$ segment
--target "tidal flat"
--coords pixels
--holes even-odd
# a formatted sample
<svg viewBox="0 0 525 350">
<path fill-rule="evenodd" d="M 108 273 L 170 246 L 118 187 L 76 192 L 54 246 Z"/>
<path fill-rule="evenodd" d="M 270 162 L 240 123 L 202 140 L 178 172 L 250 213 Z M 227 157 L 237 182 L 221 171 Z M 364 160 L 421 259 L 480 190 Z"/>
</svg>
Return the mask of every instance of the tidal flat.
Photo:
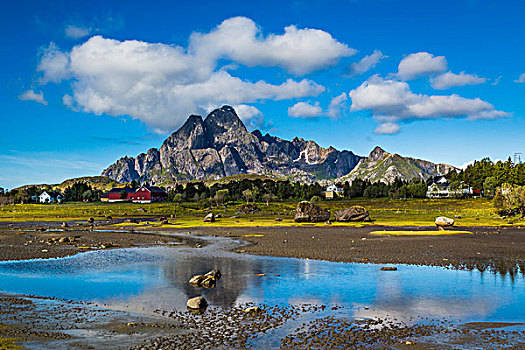
<svg viewBox="0 0 525 350">
<path fill-rule="evenodd" d="M 2 310 L 0 314 L 0 335 L 12 349 L 18 346 L 37 349 L 132 348 L 140 349 L 251 348 L 262 349 L 277 348 L 300 349 L 366 348 L 419 349 L 523 348 L 525 340 L 524 320 L 525 284 L 522 265 L 524 247 L 523 230 L 518 228 L 476 228 L 468 235 L 436 236 L 383 236 L 372 234 L 374 230 L 388 230 L 392 227 L 200 228 L 191 231 L 148 227 L 146 232 L 131 231 L 129 226 L 111 230 L 106 223 L 92 229 L 83 223 L 65 229 L 58 223 L 48 223 L 45 231 L 39 230 L 41 223 L 15 228 L 11 222 L 2 226 L 3 261 L 0 265 L 0 283 Z M 220 269 L 223 276 L 215 288 L 209 289 L 188 285 L 189 278 L 215 268 Z M 202 294 L 210 305 L 202 314 L 186 310 L 186 299 Z M 250 306 L 259 306 L 263 312 L 251 315 L 242 310 Z M 395 266 L 397 271 L 380 271 L 382 266 Z M 60 237 L 77 237 L 71 242 L 60 242 Z"/>
</svg>

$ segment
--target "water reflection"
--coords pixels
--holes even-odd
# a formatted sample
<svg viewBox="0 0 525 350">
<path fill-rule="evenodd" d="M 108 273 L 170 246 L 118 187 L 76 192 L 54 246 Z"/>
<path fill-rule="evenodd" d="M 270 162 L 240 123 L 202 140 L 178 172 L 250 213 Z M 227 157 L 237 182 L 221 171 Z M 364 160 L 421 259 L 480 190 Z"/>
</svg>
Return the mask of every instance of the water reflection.
<svg viewBox="0 0 525 350">
<path fill-rule="evenodd" d="M 523 277 L 514 272 L 500 275 L 486 274 L 476 271 L 458 271 L 434 267 L 398 266 L 398 271 L 392 272 L 379 271 L 379 266 L 268 257 L 248 256 L 225 252 L 212 247 L 199 249 L 156 247 L 150 248 L 133 248 L 93 252 L 60 259 L 0 263 L 0 291 L 37 295 L 84 301 L 93 301 L 115 309 L 147 313 L 152 313 L 156 310 L 184 310 L 187 298 L 203 294 L 211 306 L 226 307 L 251 302 L 273 304 L 319 304 L 344 306 L 348 317 L 393 317 L 407 321 L 414 317 L 443 317 L 465 321 L 497 321 L 520 322 L 525 321 L 525 285 Z M 215 289 L 205 289 L 189 285 L 188 281 L 192 275 L 205 273 L 214 268 L 221 269 L 222 276 Z"/>
</svg>

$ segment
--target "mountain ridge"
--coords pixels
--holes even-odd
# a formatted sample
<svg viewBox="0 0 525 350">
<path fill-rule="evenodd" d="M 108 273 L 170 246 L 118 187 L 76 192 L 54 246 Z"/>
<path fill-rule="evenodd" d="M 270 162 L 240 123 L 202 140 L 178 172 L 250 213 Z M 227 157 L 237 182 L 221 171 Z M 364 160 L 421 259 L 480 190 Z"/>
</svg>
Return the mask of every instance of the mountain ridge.
<svg viewBox="0 0 525 350">
<path fill-rule="evenodd" d="M 191 115 L 179 129 L 168 136 L 159 148 L 153 148 L 135 157 L 122 157 L 103 171 L 102 175 L 110 178 L 118 182 L 147 181 L 151 184 L 159 184 L 173 181 L 188 180 L 213 180 L 240 174 L 254 174 L 278 177 L 298 181 L 310 182 L 326 180 L 346 180 L 363 177 L 375 181 L 391 182 L 393 174 L 405 179 L 416 177 L 424 178 L 455 168 L 448 165 L 441 165 L 419 159 L 404 157 L 386 152 L 378 146 L 365 158 L 346 150 L 339 151 L 333 147 L 323 148 L 314 141 L 296 137 L 290 141 L 268 134 L 263 135 L 259 130 L 249 132 L 232 107 L 224 106 L 213 111 L 204 119 L 197 115 Z M 369 173 L 377 164 L 385 164 L 394 167 L 390 169 L 377 168 L 379 177 Z"/>
<path fill-rule="evenodd" d="M 310 182 L 325 179 L 333 179 L 344 175 L 354 168 L 361 158 L 350 151 L 339 151 L 332 147 L 324 148 L 313 141 L 295 137 L 291 142 L 268 134 L 264 135 L 258 130 L 249 133 L 232 107 L 224 106 L 213 111 L 204 119 L 200 116 L 191 115 L 179 129 L 167 137 L 159 149 L 153 148 L 133 158 L 125 156 L 104 170 L 101 174 L 119 182 L 144 181 L 157 184 L 168 181 L 187 180 L 210 180 L 238 174 L 254 174 L 279 176 L 294 180 Z"/>
</svg>

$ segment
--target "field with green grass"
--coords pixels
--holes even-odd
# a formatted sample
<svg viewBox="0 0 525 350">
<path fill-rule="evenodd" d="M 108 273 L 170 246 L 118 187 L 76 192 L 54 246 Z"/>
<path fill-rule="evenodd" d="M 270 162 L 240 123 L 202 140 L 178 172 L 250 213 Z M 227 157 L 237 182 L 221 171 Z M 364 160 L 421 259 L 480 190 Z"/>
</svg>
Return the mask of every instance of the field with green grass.
<svg viewBox="0 0 525 350">
<path fill-rule="evenodd" d="M 184 228 L 206 226 L 228 227 L 233 226 L 237 227 L 312 226 L 320 226 L 326 223 L 294 223 L 293 218 L 297 202 L 276 202 L 272 203 L 256 203 L 261 211 L 255 214 L 236 214 L 242 203 L 228 203 L 224 206 L 216 207 L 203 207 L 197 203 L 160 203 L 144 204 L 122 203 L 76 203 L 54 204 L 26 204 L 8 205 L 0 207 L 0 221 L 65 221 L 86 220 L 91 217 L 97 220 L 104 220 L 110 215 L 113 219 L 142 218 L 136 226 L 160 226 L 155 219 L 161 217 L 168 217 L 169 224 L 163 226 Z M 318 204 L 332 212 L 353 205 L 361 205 L 368 210 L 373 221 L 369 223 L 341 223 L 333 222 L 333 226 L 357 226 L 374 225 L 397 226 L 433 226 L 436 216 L 456 217 L 456 226 L 493 226 L 512 225 L 525 226 L 525 221 L 517 217 L 504 219 L 497 215 L 490 200 L 486 199 L 424 199 L 402 200 L 380 199 L 355 199 L 347 201 L 329 201 Z M 213 223 L 204 223 L 203 218 L 210 211 L 222 216 Z"/>
</svg>

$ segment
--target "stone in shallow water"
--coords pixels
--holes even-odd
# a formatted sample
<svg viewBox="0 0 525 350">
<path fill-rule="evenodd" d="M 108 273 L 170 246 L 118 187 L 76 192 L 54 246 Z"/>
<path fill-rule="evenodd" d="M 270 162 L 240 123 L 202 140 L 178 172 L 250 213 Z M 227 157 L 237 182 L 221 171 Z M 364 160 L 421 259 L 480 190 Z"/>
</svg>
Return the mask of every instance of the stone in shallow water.
<svg viewBox="0 0 525 350">
<path fill-rule="evenodd" d="M 187 301 L 187 307 L 191 309 L 202 309 L 207 307 L 207 302 L 205 298 L 201 296 L 197 296 L 197 297 L 192 298 Z"/>
</svg>

